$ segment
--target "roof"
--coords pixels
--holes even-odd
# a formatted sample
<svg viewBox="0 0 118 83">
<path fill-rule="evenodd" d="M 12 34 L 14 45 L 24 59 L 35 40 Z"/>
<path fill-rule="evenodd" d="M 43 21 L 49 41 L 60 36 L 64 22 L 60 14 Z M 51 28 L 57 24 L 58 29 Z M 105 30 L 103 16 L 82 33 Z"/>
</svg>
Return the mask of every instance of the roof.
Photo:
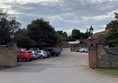
<svg viewBox="0 0 118 83">
<path fill-rule="evenodd" d="M 100 38 L 98 37 L 103 36 L 107 34 L 108 32 L 108 30 L 106 30 L 104 31 L 98 32 L 92 35 L 92 38 L 95 39 Z M 88 39 L 91 39 L 91 37 L 88 37 Z"/>
<path fill-rule="evenodd" d="M 78 40 L 76 41 L 68 41 L 69 44 L 79 44 L 81 42 Z"/>
<path fill-rule="evenodd" d="M 87 39 L 80 39 L 80 42 L 85 43 L 87 43 Z"/>
</svg>

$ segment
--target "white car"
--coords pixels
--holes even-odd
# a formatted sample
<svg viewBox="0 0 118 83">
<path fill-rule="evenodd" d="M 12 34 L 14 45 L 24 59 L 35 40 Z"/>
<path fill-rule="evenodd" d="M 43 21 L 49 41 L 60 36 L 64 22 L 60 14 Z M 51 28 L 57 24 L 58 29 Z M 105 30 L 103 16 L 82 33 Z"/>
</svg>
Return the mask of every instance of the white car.
<svg viewBox="0 0 118 83">
<path fill-rule="evenodd" d="M 88 48 L 80 48 L 75 51 L 77 52 L 88 52 Z"/>
<path fill-rule="evenodd" d="M 49 57 L 48 56 L 46 52 L 47 51 L 41 50 L 36 50 L 38 56 L 39 55 L 41 59 L 45 58 Z"/>
</svg>

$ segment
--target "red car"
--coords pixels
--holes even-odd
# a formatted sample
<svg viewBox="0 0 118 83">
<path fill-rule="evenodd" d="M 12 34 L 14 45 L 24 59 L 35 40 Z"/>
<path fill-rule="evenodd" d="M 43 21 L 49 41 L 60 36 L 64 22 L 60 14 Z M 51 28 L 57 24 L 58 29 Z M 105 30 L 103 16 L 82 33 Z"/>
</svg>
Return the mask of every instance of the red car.
<svg viewBox="0 0 118 83">
<path fill-rule="evenodd" d="M 31 56 L 27 51 L 17 51 L 17 60 L 20 61 L 24 62 L 31 61 L 33 58 L 32 54 Z"/>
</svg>

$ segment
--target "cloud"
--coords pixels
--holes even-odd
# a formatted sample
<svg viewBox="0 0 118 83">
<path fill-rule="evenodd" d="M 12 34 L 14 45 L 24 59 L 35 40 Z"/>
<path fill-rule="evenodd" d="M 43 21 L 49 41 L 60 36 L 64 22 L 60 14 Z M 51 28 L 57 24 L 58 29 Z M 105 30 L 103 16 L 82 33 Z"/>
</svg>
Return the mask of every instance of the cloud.
<svg viewBox="0 0 118 83">
<path fill-rule="evenodd" d="M 29 3 L 33 3 L 46 2 L 54 2 L 59 0 L 0 0 L 0 2 L 7 3 L 15 3 L 24 4 Z"/>
<path fill-rule="evenodd" d="M 42 18 L 42 17 L 50 22 L 53 27 L 57 30 L 62 30 L 67 31 L 70 35 L 70 30 L 72 30 L 74 28 L 80 29 L 80 30 L 84 31 L 92 25 L 93 25 L 96 31 L 97 31 L 101 30 L 105 28 L 104 25 L 105 25 L 110 22 L 110 21 L 114 19 L 114 14 L 113 14 L 115 11 L 118 12 L 118 4 L 117 6 L 118 1 L 116 0 L 0 0 L 0 4 L 2 8 L 9 10 L 9 12 L 7 12 L 13 16 L 17 17 L 18 20 L 22 23 L 22 27 L 27 27 L 25 26 L 31 22 L 31 21 L 36 19 L 38 18 Z"/>
</svg>

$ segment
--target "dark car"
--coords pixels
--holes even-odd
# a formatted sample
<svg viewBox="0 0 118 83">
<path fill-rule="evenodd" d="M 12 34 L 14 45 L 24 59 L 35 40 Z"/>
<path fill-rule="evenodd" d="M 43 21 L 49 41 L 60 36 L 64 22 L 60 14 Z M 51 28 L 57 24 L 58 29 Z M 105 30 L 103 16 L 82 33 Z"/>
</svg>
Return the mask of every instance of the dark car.
<svg viewBox="0 0 118 83">
<path fill-rule="evenodd" d="M 48 50 L 51 54 L 51 56 L 59 56 L 59 55 L 61 51 L 57 49 L 48 49 Z"/>
</svg>

